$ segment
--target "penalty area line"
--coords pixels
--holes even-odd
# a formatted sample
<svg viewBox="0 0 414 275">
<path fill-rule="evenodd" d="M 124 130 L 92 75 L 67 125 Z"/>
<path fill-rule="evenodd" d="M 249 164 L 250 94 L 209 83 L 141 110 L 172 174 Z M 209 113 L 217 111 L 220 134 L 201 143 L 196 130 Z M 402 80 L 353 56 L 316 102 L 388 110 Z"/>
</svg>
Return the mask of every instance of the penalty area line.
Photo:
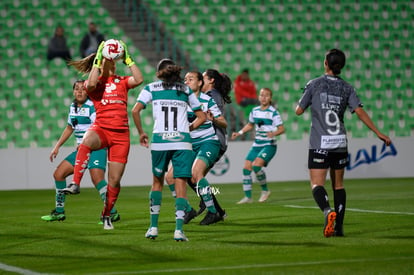
<svg viewBox="0 0 414 275">
<path fill-rule="evenodd" d="M 371 210 L 362 209 L 350 208 L 346 208 L 346 211 L 359 212 L 364 213 L 368 213 L 387 214 L 406 215 L 414 215 L 414 213 L 410 212 L 405 212 L 389 211 Z M 319 209 L 319 207 L 308 206 L 290 205 L 284 205 L 284 207 L 292 208 L 309 209 Z"/>
</svg>

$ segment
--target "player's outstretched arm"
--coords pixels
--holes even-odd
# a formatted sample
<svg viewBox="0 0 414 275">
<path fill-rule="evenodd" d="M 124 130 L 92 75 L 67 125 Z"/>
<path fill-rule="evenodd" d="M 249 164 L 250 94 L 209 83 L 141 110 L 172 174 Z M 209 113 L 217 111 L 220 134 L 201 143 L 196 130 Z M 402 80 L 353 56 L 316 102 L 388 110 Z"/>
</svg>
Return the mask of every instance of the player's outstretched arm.
<svg viewBox="0 0 414 275">
<path fill-rule="evenodd" d="M 355 112 L 360 120 L 371 130 L 376 134 L 378 138 L 382 140 L 387 146 L 391 144 L 391 142 L 392 142 L 390 138 L 382 133 L 378 130 L 374 123 L 364 109 L 360 107 L 359 107 L 355 109 Z"/>
</svg>

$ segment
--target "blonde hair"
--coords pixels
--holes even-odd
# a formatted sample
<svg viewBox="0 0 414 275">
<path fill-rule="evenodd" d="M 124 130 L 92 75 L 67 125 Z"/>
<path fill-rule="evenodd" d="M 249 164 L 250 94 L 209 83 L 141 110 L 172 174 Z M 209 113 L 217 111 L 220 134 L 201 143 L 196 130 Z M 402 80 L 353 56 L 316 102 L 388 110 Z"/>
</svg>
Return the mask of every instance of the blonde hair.
<svg viewBox="0 0 414 275">
<path fill-rule="evenodd" d="M 82 73 L 88 74 L 86 73 L 88 73 L 92 70 L 93 64 L 96 54 L 97 53 L 92 53 L 84 58 L 76 61 L 69 61 L 67 65 L 72 66 L 77 70 Z"/>
</svg>

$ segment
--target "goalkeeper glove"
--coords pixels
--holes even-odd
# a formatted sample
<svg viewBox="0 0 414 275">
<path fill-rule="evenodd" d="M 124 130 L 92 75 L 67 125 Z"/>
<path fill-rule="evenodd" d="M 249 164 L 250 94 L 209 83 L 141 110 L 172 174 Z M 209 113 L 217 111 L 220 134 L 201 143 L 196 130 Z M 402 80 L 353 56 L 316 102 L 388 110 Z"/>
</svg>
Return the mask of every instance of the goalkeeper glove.
<svg viewBox="0 0 414 275">
<path fill-rule="evenodd" d="M 128 49 L 125 43 L 121 40 L 120 39 L 120 44 L 123 46 L 124 50 L 124 58 L 123 63 L 127 65 L 129 67 L 130 67 L 136 63 L 134 62 L 129 54 Z"/>
<path fill-rule="evenodd" d="M 95 58 L 93 62 L 93 67 L 99 68 L 101 67 L 102 59 L 102 52 L 104 45 L 104 41 L 102 41 L 99 46 L 97 50 Z"/>
</svg>

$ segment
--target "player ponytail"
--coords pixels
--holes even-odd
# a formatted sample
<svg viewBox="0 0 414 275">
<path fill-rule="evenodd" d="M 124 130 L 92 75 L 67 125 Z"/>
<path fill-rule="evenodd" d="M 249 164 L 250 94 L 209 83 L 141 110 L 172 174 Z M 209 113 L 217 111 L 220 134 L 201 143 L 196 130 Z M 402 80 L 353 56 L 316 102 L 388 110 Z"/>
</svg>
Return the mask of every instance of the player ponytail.
<svg viewBox="0 0 414 275">
<path fill-rule="evenodd" d="M 230 92 L 232 88 L 232 83 L 231 79 L 227 75 L 223 73 L 219 73 L 217 70 L 213 69 L 207 69 L 205 73 L 209 78 L 210 79 L 214 79 L 213 87 L 220 92 L 221 95 L 225 103 L 231 103 L 231 99 L 229 95 Z"/>
<path fill-rule="evenodd" d="M 89 73 L 92 69 L 95 56 L 96 56 L 96 53 L 92 53 L 84 58 L 76 61 L 69 61 L 67 65 L 72 66 L 78 71 L 85 74 Z"/>
</svg>

